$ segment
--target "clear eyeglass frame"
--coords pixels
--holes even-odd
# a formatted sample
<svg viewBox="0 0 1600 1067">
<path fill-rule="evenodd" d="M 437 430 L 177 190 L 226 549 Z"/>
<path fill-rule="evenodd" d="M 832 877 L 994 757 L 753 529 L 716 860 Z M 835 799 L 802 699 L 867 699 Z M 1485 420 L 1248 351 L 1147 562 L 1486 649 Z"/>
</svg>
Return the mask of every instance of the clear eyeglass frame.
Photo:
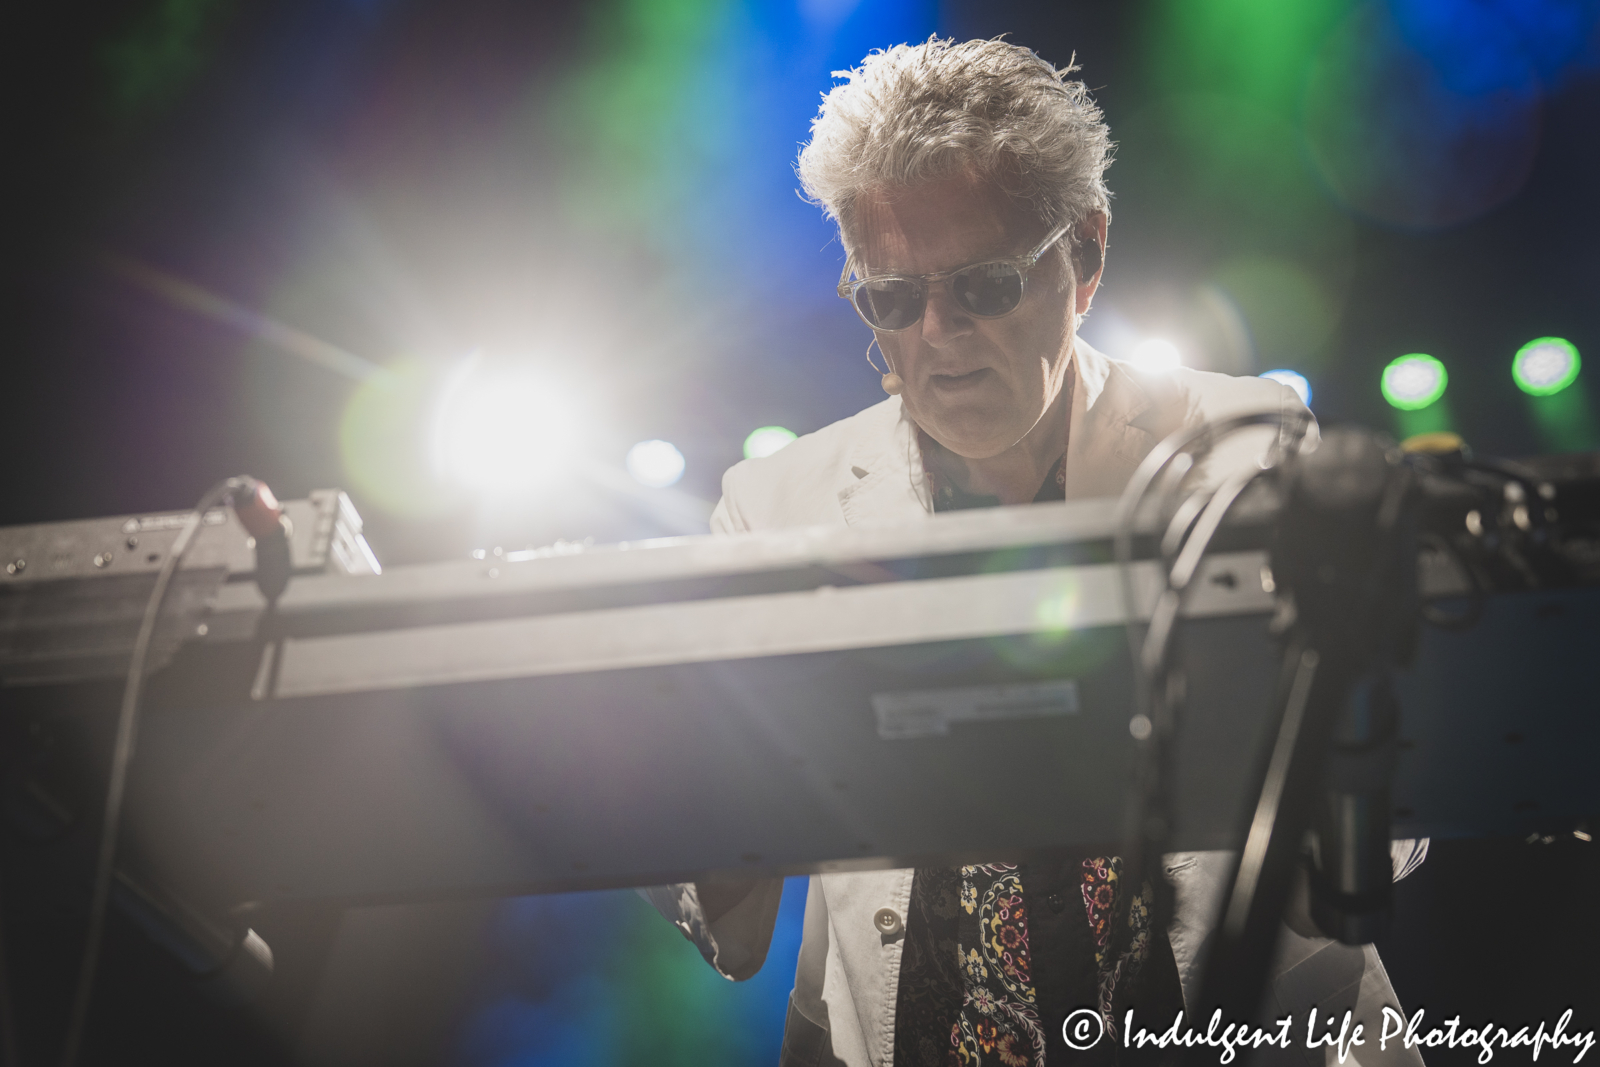
<svg viewBox="0 0 1600 1067">
<path fill-rule="evenodd" d="M 866 284 L 892 280 L 916 282 L 923 290 L 924 305 L 923 314 L 926 314 L 926 292 L 932 284 L 948 281 L 955 276 L 977 268 L 1010 265 L 1017 269 L 1021 282 L 1017 307 L 1025 295 L 1027 274 L 1039 261 L 1070 229 L 1070 225 L 1062 225 L 1051 232 L 1026 255 L 978 261 L 947 271 L 920 275 L 898 274 L 879 275 L 852 279 L 853 258 L 847 258 L 836 290 L 839 296 L 849 301 L 865 323 L 878 333 L 895 333 L 908 329 L 920 322 L 923 316 L 896 329 L 886 329 L 874 325 L 861 310 L 855 299 L 857 291 Z M 1001 318 L 1015 311 L 1015 306 L 996 315 L 983 315 L 969 310 L 965 313 L 980 318 Z"/>
</svg>

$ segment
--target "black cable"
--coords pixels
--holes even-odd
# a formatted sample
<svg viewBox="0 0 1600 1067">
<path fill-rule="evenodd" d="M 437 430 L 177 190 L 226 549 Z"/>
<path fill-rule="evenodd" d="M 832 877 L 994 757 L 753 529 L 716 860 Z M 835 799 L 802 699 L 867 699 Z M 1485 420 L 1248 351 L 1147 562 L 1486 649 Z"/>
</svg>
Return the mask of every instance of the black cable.
<svg viewBox="0 0 1600 1067">
<path fill-rule="evenodd" d="M 1151 850 L 1150 820 L 1162 820 L 1163 830 L 1154 837 L 1160 841 L 1170 829 L 1170 812 L 1150 810 L 1160 805 L 1167 735 L 1176 729 L 1176 718 L 1183 701 L 1181 679 L 1173 678 L 1171 661 L 1175 628 L 1203 555 L 1232 505 L 1258 476 L 1276 467 L 1286 453 L 1285 431 L 1294 431 L 1293 447 L 1297 447 L 1312 423 L 1309 413 L 1264 412 L 1220 420 L 1171 435 L 1156 446 L 1137 469 L 1118 503 L 1114 546 L 1126 611 L 1126 631 L 1134 674 L 1136 714 L 1144 717 L 1146 731 L 1140 740 L 1140 751 L 1128 814 L 1129 853 L 1124 860 L 1131 886 L 1139 886 L 1159 864 L 1159 849 Z M 1167 570 L 1162 591 L 1141 642 L 1138 625 L 1132 567 L 1132 530 L 1148 494 L 1166 476 L 1163 497 L 1176 490 L 1201 456 L 1222 441 L 1248 427 L 1272 425 L 1280 430 L 1279 453 L 1271 464 L 1226 475 L 1216 488 L 1193 493 L 1174 511 L 1156 550 Z M 1165 881 L 1155 878 L 1158 900 L 1167 903 Z"/>
<path fill-rule="evenodd" d="M 62 1067 L 74 1067 L 81 1049 L 99 956 L 112 879 L 122 804 L 133 750 L 150 645 L 173 578 L 203 522 L 206 512 L 243 492 L 254 492 L 257 482 L 242 475 L 217 483 L 201 498 L 174 541 L 156 577 L 136 637 L 121 702 L 93 883 L 84 949 L 62 1055 Z"/>
<path fill-rule="evenodd" d="M 1136 707 L 1147 704 L 1146 680 L 1137 668 L 1141 655 L 1132 572 L 1132 550 L 1133 528 L 1148 494 L 1162 476 L 1177 472 L 1172 481 L 1174 488 L 1196 465 L 1195 455 L 1202 456 L 1219 442 L 1239 431 L 1252 426 L 1271 425 L 1280 430 L 1279 448 L 1283 447 L 1282 436 L 1285 431 L 1297 431 L 1294 442 L 1296 448 L 1313 422 L 1310 412 L 1263 412 L 1237 416 L 1178 431 L 1164 439 L 1147 455 L 1130 479 L 1120 498 L 1114 515 L 1115 531 L 1113 545 L 1123 596 L 1127 637 L 1136 672 Z"/>
<path fill-rule="evenodd" d="M 1313 421 L 1308 413 L 1261 412 L 1211 422 L 1170 435 L 1146 456 L 1124 490 L 1115 513 L 1114 556 L 1118 569 L 1125 611 L 1125 630 L 1135 671 L 1136 705 L 1142 712 L 1150 703 L 1149 676 L 1140 669 L 1145 657 L 1139 634 L 1132 566 L 1133 528 L 1147 495 L 1161 477 L 1176 469 L 1173 488 L 1196 466 L 1191 452 L 1202 455 L 1219 442 L 1245 428 L 1262 425 L 1276 426 L 1281 432 L 1292 429 L 1298 431 L 1295 441 L 1296 447 Z M 1174 519 L 1172 527 L 1182 526 L 1178 534 L 1191 534 L 1205 509 L 1196 507 L 1192 518 L 1186 505 Z M 1165 543 L 1175 531 L 1169 528 L 1169 535 L 1157 549 L 1165 556 L 1170 549 L 1176 558 L 1178 549 Z M 1217 525 L 1212 525 L 1202 544 L 1202 553 Z"/>
</svg>

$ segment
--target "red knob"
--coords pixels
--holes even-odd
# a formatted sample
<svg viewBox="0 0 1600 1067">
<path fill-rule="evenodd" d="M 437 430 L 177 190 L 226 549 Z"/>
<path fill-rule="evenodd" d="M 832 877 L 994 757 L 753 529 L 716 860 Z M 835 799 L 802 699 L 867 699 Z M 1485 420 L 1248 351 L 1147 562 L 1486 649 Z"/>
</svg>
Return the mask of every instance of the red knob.
<svg viewBox="0 0 1600 1067">
<path fill-rule="evenodd" d="M 280 531 L 283 510 L 267 483 L 257 480 L 252 493 L 244 499 L 235 502 L 235 511 L 241 523 L 249 534 L 260 541 Z"/>
</svg>

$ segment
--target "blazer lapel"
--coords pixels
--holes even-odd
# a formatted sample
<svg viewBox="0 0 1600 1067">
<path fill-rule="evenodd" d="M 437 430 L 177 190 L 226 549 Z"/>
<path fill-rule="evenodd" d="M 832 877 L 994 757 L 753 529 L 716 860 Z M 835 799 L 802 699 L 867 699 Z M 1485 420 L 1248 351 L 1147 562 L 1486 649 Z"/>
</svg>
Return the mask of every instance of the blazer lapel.
<svg viewBox="0 0 1600 1067">
<path fill-rule="evenodd" d="M 1125 367 L 1108 359 L 1080 338 L 1075 341 L 1075 372 L 1077 376 L 1065 472 L 1065 497 L 1070 499 L 1118 496 L 1138 465 L 1160 437 L 1147 423 L 1159 410 L 1148 390 Z"/>
<path fill-rule="evenodd" d="M 844 483 L 837 492 L 845 522 L 851 526 L 905 523 L 928 517 L 932 512 L 932 503 L 916 442 L 914 425 L 897 398 L 895 403 L 883 406 L 882 422 L 877 422 L 846 452 L 847 466 L 841 474 Z"/>
<path fill-rule="evenodd" d="M 1065 494 L 1068 499 L 1118 496 L 1142 459 L 1170 428 L 1165 425 L 1171 414 L 1153 393 L 1162 383 L 1146 383 L 1080 339 L 1075 341 L 1073 410 L 1067 454 Z M 849 450 L 837 495 L 847 526 L 903 523 L 930 516 L 934 510 L 912 422 L 899 402 L 882 406 L 882 414 L 867 425 Z"/>
</svg>

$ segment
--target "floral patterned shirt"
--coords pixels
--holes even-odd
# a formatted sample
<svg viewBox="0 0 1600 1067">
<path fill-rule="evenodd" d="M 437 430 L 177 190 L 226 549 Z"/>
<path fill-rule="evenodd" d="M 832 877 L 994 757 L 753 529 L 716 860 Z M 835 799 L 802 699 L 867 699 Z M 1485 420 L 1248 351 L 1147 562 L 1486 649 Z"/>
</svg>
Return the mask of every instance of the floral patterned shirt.
<svg viewBox="0 0 1600 1067">
<path fill-rule="evenodd" d="M 1045 1067 L 1049 1046 L 1061 1044 L 1057 1031 L 1068 1012 L 1090 1004 L 1101 1016 L 1109 1040 L 1098 1057 L 1078 1057 L 1078 1062 L 1113 1061 L 1120 1009 L 1137 988 L 1152 1016 L 1182 1005 L 1169 950 L 1161 937 L 1167 967 L 1144 968 L 1151 954 L 1151 890 L 1148 882 L 1132 900 L 1122 899 L 1121 862 L 1118 857 L 1090 857 L 1077 862 L 1077 882 L 1045 877 L 1045 865 L 1026 868 L 1010 864 L 969 865 L 956 868 L 920 868 L 915 872 L 897 1003 L 896 1067 L 1002 1065 L 1006 1067 Z M 1057 975 L 1053 997 L 1041 997 L 1034 971 L 1048 961 Z M 1055 922 L 1030 924 L 1030 901 L 1035 895 Z M 1024 881 L 1039 875 L 1056 892 L 1025 894 Z M 1044 926 L 1057 936 L 1040 943 L 1033 926 Z M 1118 922 L 1126 923 L 1124 937 L 1115 937 Z"/>
</svg>

